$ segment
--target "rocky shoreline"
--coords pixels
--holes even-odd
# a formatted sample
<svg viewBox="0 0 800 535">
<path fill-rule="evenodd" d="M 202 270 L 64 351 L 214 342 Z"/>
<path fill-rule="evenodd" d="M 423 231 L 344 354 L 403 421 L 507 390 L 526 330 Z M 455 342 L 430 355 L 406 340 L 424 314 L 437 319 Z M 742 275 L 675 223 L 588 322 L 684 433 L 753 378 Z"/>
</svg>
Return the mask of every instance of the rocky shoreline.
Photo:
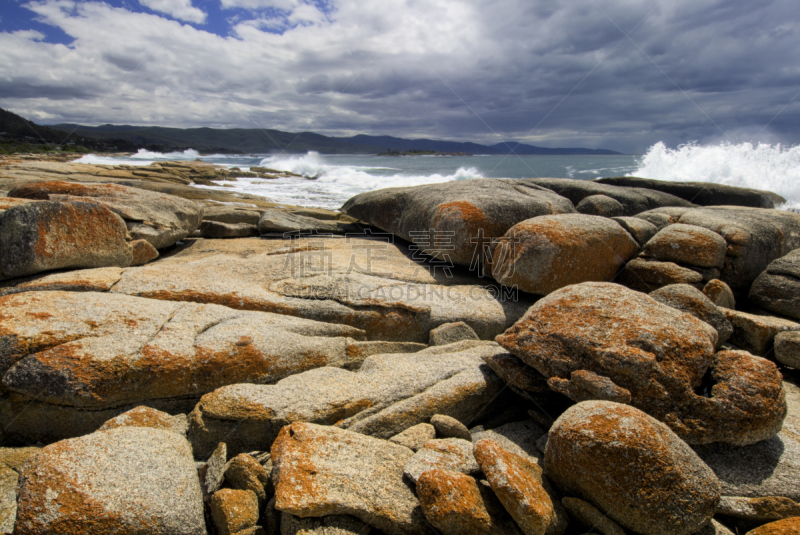
<svg viewBox="0 0 800 535">
<path fill-rule="evenodd" d="M 0 166 L 0 533 L 35 534 L 510 534 L 774 534 L 800 531 L 800 215 L 774 208 L 784 201 L 774 193 L 702 183 L 675 184 L 625 177 L 588 182 L 565 179 L 479 179 L 363 193 L 346 202 L 341 212 L 294 207 L 260 197 L 194 187 L 233 178 L 227 169 L 200 162 L 164 162 L 141 168 L 5 158 Z M 264 168 L 256 178 L 271 180 L 276 172 Z"/>
</svg>

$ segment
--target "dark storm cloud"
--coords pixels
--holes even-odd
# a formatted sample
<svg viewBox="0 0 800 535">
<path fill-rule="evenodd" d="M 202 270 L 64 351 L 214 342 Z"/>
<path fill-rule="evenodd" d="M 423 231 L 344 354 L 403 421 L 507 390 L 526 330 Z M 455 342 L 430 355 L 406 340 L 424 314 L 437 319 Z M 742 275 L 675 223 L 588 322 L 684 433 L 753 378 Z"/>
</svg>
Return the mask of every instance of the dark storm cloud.
<svg viewBox="0 0 800 535">
<path fill-rule="evenodd" d="M 540 0 L 395 0 L 383 2 L 331 1 L 322 10 L 303 0 L 226 0 L 225 5 L 244 9 L 224 36 L 152 13 L 135 13 L 100 2 L 41 0 L 28 4 L 42 22 L 60 29 L 75 40 L 68 46 L 40 42 L 33 33 L 0 33 L 0 44 L 7 53 L 0 61 L 0 90 L 15 111 L 52 122 L 83 115 L 89 123 L 153 123 L 176 126 L 266 127 L 297 131 L 303 129 L 335 135 L 361 133 L 435 137 L 493 143 L 509 139 L 549 146 L 588 146 L 640 152 L 659 139 L 673 145 L 689 141 L 744 141 L 747 136 L 789 143 L 800 143 L 800 103 L 793 99 L 800 89 L 800 71 L 795 56 L 800 47 L 800 6 L 793 0 L 773 0 L 768 2 L 672 0 L 577 0 L 569 3 Z M 189 5 L 185 0 L 169 0 L 162 11 L 170 14 Z"/>
</svg>

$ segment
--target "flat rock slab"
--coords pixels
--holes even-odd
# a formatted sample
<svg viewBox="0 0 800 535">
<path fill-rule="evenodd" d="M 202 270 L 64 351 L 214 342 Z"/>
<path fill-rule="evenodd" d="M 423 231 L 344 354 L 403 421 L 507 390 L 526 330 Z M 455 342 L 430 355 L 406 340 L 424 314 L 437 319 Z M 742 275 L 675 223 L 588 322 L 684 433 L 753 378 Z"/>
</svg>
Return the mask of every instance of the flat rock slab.
<svg viewBox="0 0 800 535">
<path fill-rule="evenodd" d="M 428 342 L 429 331 L 445 323 L 464 321 L 484 340 L 503 332 L 531 303 L 520 295 L 504 292 L 501 288 L 485 287 L 486 282 L 470 276 L 461 276 L 415 262 L 402 247 L 377 239 L 368 239 L 369 233 L 347 238 L 304 238 L 281 240 L 244 239 L 230 240 L 198 240 L 177 254 L 149 265 L 125 270 L 112 292 L 166 300 L 222 304 L 231 308 L 264 311 L 353 326 L 365 330 L 369 339 Z"/>
<path fill-rule="evenodd" d="M 730 342 L 738 347 L 760 356 L 768 354 L 772 350 L 775 338 L 779 333 L 800 331 L 800 323 L 774 316 L 752 314 L 724 308 L 722 310 L 733 327 L 733 331 Z"/>
<path fill-rule="evenodd" d="M 202 208 L 198 203 L 163 193 L 158 193 L 116 184 L 83 184 L 59 181 L 27 184 L 13 189 L 7 195 L 11 197 L 63 202 L 70 201 L 79 201 L 95 203 L 106 207 L 123 218 L 133 239 L 145 239 L 157 249 L 164 248 L 186 237 L 199 226 L 202 216 Z"/>
<path fill-rule="evenodd" d="M 357 373 L 329 367 L 312 370 L 286 378 L 273 385 L 239 384 L 221 388 L 204 396 L 191 414 L 189 435 L 198 455 L 207 455 L 219 441 L 226 440 L 233 453 L 263 449 L 272 442 L 283 425 L 299 421 L 338 426 L 387 439 L 415 425 L 426 422 L 435 414 L 446 414 L 465 422 L 470 421 L 502 389 L 502 382 L 483 361 L 484 356 L 505 352 L 493 342 L 464 341 L 447 346 L 436 346 L 417 353 L 372 355 L 366 359 Z"/>
<path fill-rule="evenodd" d="M 201 490 L 190 447 L 185 438 L 174 433 L 157 429 L 124 427 L 59 442 L 46 447 L 31 457 L 20 473 L 19 508 L 15 533 L 33 535 L 132 533 L 174 535 L 205 535 L 206 531 Z"/>
<path fill-rule="evenodd" d="M 383 348 L 379 342 L 358 342 L 354 338 L 363 338 L 363 331 L 347 326 L 330 324 L 275 314 L 234 310 L 223 306 L 170 302 L 106 293 L 46 292 L 28 292 L 0 297 L 0 370 L 4 395 L 0 400 L 3 427 L 11 424 L 20 416 L 10 406 L 21 407 L 31 402 L 40 410 L 39 420 L 47 415 L 42 406 L 51 405 L 50 418 L 66 418 L 58 412 L 67 408 L 98 410 L 124 406 L 145 401 L 196 398 L 223 385 L 245 382 L 269 383 L 302 371 L 323 366 L 359 366 L 366 356 Z M 115 414 L 99 415 L 98 426 Z"/>
<path fill-rule="evenodd" d="M 773 436 L 779 431 L 786 409 L 780 374 L 774 364 L 741 351 L 714 352 L 718 334 L 709 324 L 658 302 L 650 297 L 615 284 L 603 283 L 583 283 L 558 290 L 533 305 L 518 323 L 497 339 L 502 346 L 547 377 L 549 387 L 577 401 L 600 399 L 629 403 L 670 426 L 681 438 L 691 443 L 727 442 L 741 445 L 754 443 Z M 694 391 L 702 385 L 706 372 L 710 372 L 711 382 L 707 397 Z"/>
<path fill-rule="evenodd" d="M 413 454 L 411 450 L 397 444 L 345 430 L 306 423 L 294 423 L 284 428 L 272 446 L 273 476 L 276 492 L 275 509 L 301 517 L 319 517 L 331 515 L 352 515 L 390 535 L 423 534 L 430 533 L 418 501 L 412 490 L 403 479 L 403 467 Z"/>
</svg>

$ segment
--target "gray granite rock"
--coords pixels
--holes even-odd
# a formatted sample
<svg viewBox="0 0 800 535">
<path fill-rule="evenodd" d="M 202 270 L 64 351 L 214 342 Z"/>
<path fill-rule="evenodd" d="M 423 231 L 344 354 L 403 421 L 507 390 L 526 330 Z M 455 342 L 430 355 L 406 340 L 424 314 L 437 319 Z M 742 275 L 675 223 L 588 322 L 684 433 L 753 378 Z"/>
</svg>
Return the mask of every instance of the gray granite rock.
<svg viewBox="0 0 800 535">
<path fill-rule="evenodd" d="M 646 220 L 635 217 L 624 216 L 611 218 L 622 226 L 637 242 L 642 248 L 659 230 L 656 226 Z"/>
<path fill-rule="evenodd" d="M 594 215 L 611 218 L 625 214 L 625 207 L 618 201 L 606 195 L 600 194 L 596 194 L 585 197 L 576 205 L 576 209 L 579 213 L 589 215 Z"/>
<path fill-rule="evenodd" d="M 572 497 L 563 497 L 562 504 L 569 514 L 571 518 L 592 529 L 604 535 L 625 535 L 625 531 L 615 522 L 591 504 L 578 498 Z"/>
<path fill-rule="evenodd" d="M 83 533 L 89 535 L 115 533 L 145 533 L 169 535 L 206 535 L 203 507 L 203 498 L 190 446 L 184 437 L 168 431 L 146 428 L 123 427 L 51 444 L 35 454 L 21 470 L 16 533 L 49 535 Z"/>
<path fill-rule="evenodd" d="M 197 236 L 208 239 L 225 239 L 251 237 L 259 235 L 258 226 L 246 223 L 227 223 L 215 221 L 203 221 L 197 231 Z"/>
<path fill-rule="evenodd" d="M 346 515 L 333 515 L 316 518 L 312 517 L 302 518 L 286 513 L 281 513 L 280 528 L 280 534 L 275 533 L 274 535 L 368 535 L 371 527 L 355 517 Z"/>
<path fill-rule="evenodd" d="M 550 429 L 545 455 L 545 473 L 566 495 L 583 497 L 622 526 L 633 531 L 655 535 L 689 535 L 698 531 L 711 520 L 720 497 L 720 485 L 711 469 L 674 433 L 665 425 L 633 407 L 602 401 L 582 402 L 567 410 Z"/>
<path fill-rule="evenodd" d="M 436 430 L 430 423 L 420 423 L 409 428 L 389 438 L 390 441 L 407 447 L 416 453 L 425 443 L 436 438 Z"/>
<path fill-rule="evenodd" d="M 646 243 L 642 252 L 642 256 L 649 257 L 665 262 L 672 262 L 707 268 L 723 268 L 727 245 L 726 241 L 717 233 L 702 227 L 677 223 L 668 226 L 661 230 Z"/>
<path fill-rule="evenodd" d="M 254 492 L 247 490 L 221 489 L 213 494 L 210 501 L 209 510 L 218 534 L 223 535 L 238 535 L 243 531 L 255 527 L 259 517 L 259 506 L 257 498 Z"/>
<path fill-rule="evenodd" d="M 225 470 L 228 460 L 227 445 L 222 441 L 213 452 L 206 463 L 203 472 L 204 476 L 202 481 L 205 494 L 210 496 L 220 490 L 225 479 Z"/>
<path fill-rule="evenodd" d="M 724 308 L 735 309 L 736 307 L 735 297 L 730 287 L 724 282 L 718 279 L 711 279 L 703 288 L 703 293 L 716 305 Z"/>
<path fill-rule="evenodd" d="M 269 471 L 256 460 L 255 458 L 248 454 L 243 453 L 234 457 L 225 465 L 224 474 L 224 478 L 227 485 L 232 489 L 245 490 L 249 490 L 255 493 L 258 499 L 259 506 L 259 510 L 265 505 L 267 501 L 274 493 Z"/>
<path fill-rule="evenodd" d="M 268 209 L 262 215 L 258 223 L 258 230 L 260 234 L 265 235 L 270 234 L 299 233 L 342 234 L 350 232 L 357 233 L 361 230 L 360 226 L 352 223 L 335 220 L 324 220 L 279 209 Z"/>
<path fill-rule="evenodd" d="M 776 360 L 782 364 L 796 369 L 800 369 L 800 331 L 785 331 L 777 334 L 774 339 L 774 355 Z"/>
<path fill-rule="evenodd" d="M 721 309 L 733 327 L 733 332 L 729 342 L 738 347 L 760 356 L 769 354 L 773 347 L 776 335 L 783 332 L 800 330 L 800 324 L 783 318 L 758 314 L 754 314 L 728 309 Z"/>
<path fill-rule="evenodd" d="M 773 261 L 767 267 L 756 279 L 750 289 L 749 296 L 751 300 L 760 306 L 775 313 L 791 317 L 800 320 L 800 249 L 797 249 Z"/>
<path fill-rule="evenodd" d="M 411 450 L 397 444 L 334 427 L 327 427 L 306 423 L 294 423 L 284 428 L 272 446 L 272 457 L 274 461 L 273 479 L 276 491 L 276 509 L 299 517 L 338 515 L 352 515 L 390 535 L 410 535 L 430 533 L 416 497 L 403 478 L 403 467 L 414 454 Z"/>
<path fill-rule="evenodd" d="M 17 472 L 11 468 L 5 465 L 0 465 L 0 533 L 9 534 L 13 532 L 17 514 L 17 490 L 19 477 Z"/>
<path fill-rule="evenodd" d="M 445 345 L 463 340 L 478 340 L 479 338 L 475 331 L 465 323 L 460 321 L 441 325 L 430 331 L 429 341 L 429 345 Z"/>
<path fill-rule="evenodd" d="M 704 293 L 689 285 L 683 284 L 665 286 L 648 294 L 661 303 L 692 315 L 714 327 L 718 335 L 717 348 L 721 347 L 730 337 L 733 332 L 733 327 L 724 314 Z"/>
<path fill-rule="evenodd" d="M 480 470 L 473 456 L 473 447 L 472 442 L 455 438 L 428 441 L 408 461 L 404 467 L 404 474 L 415 483 L 424 472 L 431 470 L 442 470 L 453 471 L 474 476 L 478 474 Z"/>
<path fill-rule="evenodd" d="M 537 443 L 541 437 L 547 437 L 547 431 L 531 419 L 525 421 L 511 422 L 498 427 L 473 434 L 473 443 L 486 439 L 492 440 L 507 451 L 528 459 L 539 464 L 543 451 L 538 448 Z"/>
<path fill-rule="evenodd" d="M 438 414 L 431 417 L 430 423 L 434 426 L 438 438 L 442 439 L 449 438 L 458 438 L 468 441 L 472 440 L 470 432 L 465 425 L 456 419 L 447 415 Z"/>
</svg>

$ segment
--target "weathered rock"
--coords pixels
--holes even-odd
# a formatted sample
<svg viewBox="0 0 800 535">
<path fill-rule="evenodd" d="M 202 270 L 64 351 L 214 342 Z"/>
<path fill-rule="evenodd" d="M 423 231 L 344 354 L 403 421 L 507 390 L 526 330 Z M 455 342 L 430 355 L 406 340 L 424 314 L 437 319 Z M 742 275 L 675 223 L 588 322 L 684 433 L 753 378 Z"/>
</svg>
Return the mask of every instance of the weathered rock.
<svg viewBox="0 0 800 535">
<path fill-rule="evenodd" d="M 756 355 L 767 355 L 773 347 L 775 336 L 781 332 L 800 330 L 800 324 L 781 318 L 770 316 L 752 314 L 729 309 L 722 309 L 733 328 L 733 333 L 730 339 L 731 343 Z"/>
<path fill-rule="evenodd" d="M 346 515 L 334 515 L 317 518 L 312 517 L 302 518 L 286 513 L 281 513 L 280 528 L 280 534 L 276 532 L 270 531 L 269 534 L 279 535 L 368 535 L 371 527 L 354 517 Z"/>
<path fill-rule="evenodd" d="M 680 266 L 672 262 L 664 262 L 643 258 L 635 258 L 626 264 L 616 281 L 625 286 L 635 290 L 647 293 L 664 286 L 674 284 L 688 284 L 700 288 L 702 287 L 704 278 L 702 274 L 694 270 Z"/>
<path fill-rule="evenodd" d="M 428 421 L 435 414 L 447 414 L 467 423 L 501 391 L 502 383 L 483 361 L 483 356 L 505 352 L 492 342 L 465 341 L 446 346 L 436 346 L 417 353 L 374 355 L 368 358 L 357 373 L 329 367 L 312 370 L 286 378 L 273 385 L 238 384 L 219 389 L 203 397 L 191 415 L 189 434 L 197 454 L 210 451 L 219 440 L 227 440 L 232 452 L 245 452 L 260 448 L 272 441 L 282 426 L 292 422 L 305 421 L 321 424 L 333 424 L 369 435 L 388 438 L 416 424 Z"/>
<path fill-rule="evenodd" d="M 470 266 L 482 260 L 484 251 L 490 240 L 502 236 L 516 223 L 538 216 L 574 212 L 573 203 L 545 188 L 517 180 L 493 179 L 475 179 L 405 188 L 391 188 L 359 194 L 347 201 L 342 208 L 342 212 L 416 244 L 422 252 L 442 260 L 447 260 L 459 265 Z"/>
<path fill-rule="evenodd" d="M 205 464 L 201 472 L 201 482 L 203 486 L 204 494 L 208 496 L 212 495 L 222 488 L 225 470 L 228 460 L 227 445 L 222 441 L 212 453 Z"/>
<path fill-rule="evenodd" d="M 431 424 L 425 423 L 420 423 L 409 428 L 399 433 L 388 439 L 392 442 L 402 445 L 416 452 L 427 442 L 436 438 L 436 430 Z"/>
<path fill-rule="evenodd" d="M 473 443 L 486 439 L 491 440 L 504 449 L 537 464 L 542 456 L 536 442 L 541 438 L 547 436 L 547 431 L 532 420 L 511 422 L 492 429 L 473 433 Z"/>
<path fill-rule="evenodd" d="M 145 427 L 170 431 L 185 436 L 188 424 L 185 415 L 173 416 L 167 413 L 145 406 L 140 406 L 117 416 L 105 422 L 97 431 L 104 431 L 121 427 Z"/>
<path fill-rule="evenodd" d="M 432 416 L 430 422 L 434 426 L 438 438 L 442 439 L 451 438 L 456 438 L 468 441 L 472 440 L 470 432 L 465 425 L 456 419 L 450 416 L 439 414 Z"/>
<path fill-rule="evenodd" d="M 261 235 L 292 233 L 342 234 L 349 233 L 357 233 L 361 231 L 361 227 L 355 224 L 336 220 L 326 220 L 278 209 L 268 209 L 262 215 L 258 223 L 258 230 Z"/>
<path fill-rule="evenodd" d="M 104 206 L 81 202 L 41 202 L 21 205 L 6 211 L 0 221 L 0 249 L 3 253 L 0 263 L 0 269 L 6 277 L 20 277 L 44 271 L 66 268 L 91 268 L 111 266 L 126 267 L 132 263 L 132 255 L 124 222 L 121 218 Z"/>
<path fill-rule="evenodd" d="M 737 519 L 761 522 L 769 522 L 800 516 L 800 504 L 786 497 L 762 497 L 756 498 L 723 496 L 718 504 L 716 514 Z"/>
<path fill-rule="evenodd" d="M 602 217 L 579 214 L 566 214 L 533 218 L 519 223 L 513 227 L 499 240 L 492 256 L 492 275 L 499 282 L 507 286 L 518 286 L 521 290 L 536 294 L 545 295 L 565 286 L 587 281 L 611 281 L 622 267 L 639 252 L 638 244 L 620 225 L 613 221 Z"/>
<path fill-rule="evenodd" d="M 795 214 L 787 211 L 740 207 L 719 206 L 702 208 L 659 208 L 648 213 L 656 213 L 667 214 L 678 223 L 703 227 L 716 233 L 723 237 L 728 245 L 723 268 L 718 278 L 727 283 L 735 292 L 747 292 L 755 279 L 763 272 L 772 261 L 783 256 L 800 247 L 800 214 Z"/>
<path fill-rule="evenodd" d="M 566 494 L 582 496 L 624 527 L 640 533 L 656 535 L 688 535 L 696 532 L 711 520 L 720 497 L 720 487 L 715 475 L 686 444 L 666 426 L 633 407 L 601 401 L 579 403 L 565 412 L 550 429 L 545 458 L 546 475 Z"/>
<path fill-rule="evenodd" d="M 624 211 L 621 215 L 629 216 L 658 207 L 674 206 L 685 207 L 695 206 L 691 203 L 674 195 L 655 190 L 614 186 L 591 181 L 557 178 L 520 179 L 523 184 L 538 185 L 549 189 L 568 199 L 576 206 L 586 198 L 595 195 L 603 195 L 611 198 L 623 205 Z"/>
<path fill-rule="evenodd" d="M 745 535 L 785 535 L 800 532 L 800 516 L 778 521 L 767 524 L 750 531 Z"/>
<path fill-rule="evenodd" d="M 784 198 L 772 192 L 717 183 L 701 182 L 667 181 L 626 176 L 624 177 L 602 178 L 595 181 L 604 184 L 626 187 L 639 188 L 644 188 L 674 195 L 692 203 L 703 206 L 730 205 L 763 208 L 773 208 L 786 202 Z"/>
<path fill-rule="evenodd" d="M 130 245 L 131 247 L 132 258 L 131 263 L 132 266 L 138 266 L 146 264 L 154 259 L 158 258 L 159 254 L 156 248 L 151 245 L 147 240 L 133 240 Z"/>
<path fill-rule="evenodd" d="M 784 382 L 783 386 L 786 394 L 788 413 L 781 430 L 777 436 L 745 447 L 737 447 L 722 443 L 693 447 L 705 463 L 713 469 L 720 481 L 723 495 L 732 496 L 757 497 L 781 496 L 790 498 L 795 501 L 800 501 L 800 437 L 800 390 L 794 383 Z"/>
<path fill-rule="evenodd" d="M 203 221 L 196 232 L 200 237 L 208 239 L 222 239 L 252 237 L 259 235 L 258 226 L 245 223 L 227 223 L 215 221 Z"/>
<path fill-rule="evenodd" d="M 733 332 L 733 327 L 727 319 L 725 315 L 704 293 L 689 285 L 682 284 L 678 285 L 667 285 L 648 294 L 661 303 L 692 315 L 714 327 L 718 335 L 717 348 L 723 345 L 730 337 Z"/>
<path fill-rule="evenodd" d="M 149 399 L 183 397 L 202 394 L 225 384 L 244 382 L 266 383 L 309 368 L 329 365 L 358 365 L 362 360 L 358 343 L 346 336 L 362 336 L 357 329 L 266 313 L 233 310 L 222 306 L 167 302 L 112 294 L 57 292 L 28 292 L 0 297 L 0 333 L 3 337 L 3 349 L 0 364 L 4 388 L 46 402 L 86 408 L 114 407 Z"/>
<path fill-rule="evenodd" d="M 479 468 L 473 456 L 472 449 L 472 442 L 456 438 L 450 438 L 428 441 L 409 459 L 404 468 L 404 474 L 415 484 L 423 472 L 438 469 L 452 471 L 474 476 L 479 473 Z"/>
<path fill-rule="evenodd" d="M 702 291 L 712 302 L 718 306 L 731 309 L 736 309 L 735 297 L 730 287 L 724 282 L 718 279 L 711 279 L 705 286 Z"/>
<path fill-rule="evenodd" d="M 247 224 L 257 226 L 263 212 L 263 210 L 250 206 L 215 205 L 203 207 L 202 221 L 211 221 L 230 224 Z"/>
<path fill-rule="evenodd" d="M 711 326 L 642 294 L 609 283 L 585 283 L 560 290 L 537 302 L 517 324 L 497 339 L 500 344 L 548 378 L 549 386 L 577 400 L 623 398 L 630 392 L 631 404 L 664 422 L 688 443 L 706 443 L 721 441 L 742 445 L 769 438 L 778 432 L 786 410 L 780 375 L 773 363 L 742 352 L 726 351 L 713 355 L 717 334 Z M 706 397 L 695 392 L 708 371 L 713 387 Z"/>
<path fill-rule="evenodd" d="M 692 265 L 708 268 L 723 268 L 727 247 L 727 243 L 720 235 L 705 228 L 678 223 L 669 226 L 661 230 L 645 244 L 642 255 L 646 257 L 651 257 L 661 261 Z"/>
<path fill-rule="evenodd" d="M 246 490 L 223 489 L 218 491 L 211 497 L 210 506 L 210 513 L 219 535 L 234 535 L 246 529 L 254 527 L 258 521 L 259 515 L 258 501 L 254 492 Z"/>
<path fill-rule="evenodd" d="M 13 197 L 63 202 L 70 201 L 80 201 L 103 205 L 124 219 L 133 239 L 145 239 L 157 249 L 164 248 L 186 237 L 200 225 L 202 214 L 202 207 L 195 202 L 170 195 L 152 192 L 116 184 L 81 184 L 73 182 L 54 181 L 50 182 L 33 183 L 12 189 L 7 196 Z"/>
<path fill-rule="evenodd" d="M 386 441 L 345 430 L 306 423 L 294 423 L 284 428 L 272 446 L 272 456 L 274 463 L 273 476 L 276 492 L 276 509 L 298 516 L 352 515 L 390 535 L 429 533 L 419 503 L 411 490 L 403 480 L 403 467 L 413 454 L 408 448 Z"/>
<path fill-rule="evenodd" d="M 542 470 L 537 464 L 507 451 L 491 440 L 481 440 L 474 445 L 474 453 L 481 470 L 486 476 L 492 489 L 506 509 L 526 535 L 559 535 L 565 531 L 568 521 L 560 503 L 554 502 L 544 485 Z"/>
<path fill-rule="evenodd" d="M 190 447 L 185 438 L 171 432 L 156 429 L 123 427 L 51 444 L 32 457 L 20 472 L 19 507 L 15 534 L 71 534 L 146 533 L 170 535 L 198 535 L 206 533 L 201 490 Z"/>
<path fill-rule="evenodd" d="M 8 467 L 18 473 L 22 467 L 32 455 L 38 452 L 42 448 L 36 447 L 22 447 L 20 448 L 0 448 L 0 464 Z"/>
<path fill-rule="evenodd" d="M 622 226 L 637 242 L 641 248 L 643 246 L 660 230 L 656 226 L 646 220 L 635 217 L 614 217 L 612 219 Z"/>
<path fill-rule="evenodd" d="M 800 320 L 800 249 L 796 249 L 786 255 L 771 262 L 767 267 L 756 279 L 750 289 L 749 296 L 751 300 L 760 306 L 770 311 Z"/>
<path fill-rule="evenodd" d="M 582 214 L 600 216 L 610 218 L 623 215 L 625 211 L 625 207 L 618 201 L 606 195 L 598 194 L 596 195 L 591 195 L 582 199 L 576 206 L 576 210 Z"/>
<path fill-rule="evenodd" d="M 796 369 L 800 369 L 800 332 L 796 331 L 784 331 L 776 335 L 774 339 L 774 355 L 776 360 L 784 365 L 792 367 Z"/>
<path fill-rule="evenodd" d="M 224 478 L 229 487 L 235 489 L 252 491 L 258 497 L 259 510 L 274 493 L 274 489 L 271 482 L 270 475 L 264 467 L 250 455 L 246 454 L 239 454 L 228 462 L 224 471 Z"/>
<path fill-rule="evenodd" d="M 416 489 L 422 510 L 427 520 L 444 535 L 460 535 L 464 533 L 489 535 L 492 531 L 492 520 L 484 504 L 479 487 L 473 478 L 462 473 L 439 469 L 423 472 L 418 479 Z"/>
<path fill-rule="evenodd" d="M 475 277 L 447 275 L 440 266 L 422 265 L 411 259 L 403 248 L 378 239 L 309 237 L 288 240 L 239 239 L 235 240 L 198 240 L 181 252 L 148 265 L 126 270 L 112 292 L 167 300 L 222 304 L 232 308 L 273 312 L 333 323 L 345 324 L 365 330 L 369 339 L 428 343 L 430 330 L 445 323 L 464 321 L 483 339 L 489 339 L 508 327 L 531 303 L 521 295 L 476 285 L 483 284 Z"/>
<path fill-rule="evenodd" d="M 61 290 L 76 291 L 101 292 L 110 290 L 121 278 L 122 269 L 117 267 L 102 268 L 70 271 L 60 273 L 44 274 L 10 281 L 0 288 L 0 295 L 5 295 L 30 291 L 57 291 Z"/>
<path fill-rule="evenodd" d="M 594 530 L 595 529 L 604 535 L 625 535 L 625 531 L 615 522 L 592 505 L 585 501 L 578 498 L 570 497 L 563 497 L 562 504 L 572 519 L 575 519 Z"/>
<path fill-rule="evenodd" d="M 5 465 L 0 465 L 0 533 L 11 533 L 13 532 L 17 514 L 17 490 L 19 477 L 16 471 Z"/>
<path fill-rule="evenodd" d="M 429 341 L 429 345 L 445 345 L 463 340 L 478 340 L 479 337 L 471 327 L 465 323 L 460 322 L 449 323 L 441 325 L 430 332 Z"/>
<path fill-rule="evenodd" d="M 486 359 L 487 363 L 492 369 L 513 391 L 526 398 L 531 399 L 550 391 L 546 378 L 535 369 L 526 364 L 516 356 L 507 353 L 491 356 Z"/>
</svg>

